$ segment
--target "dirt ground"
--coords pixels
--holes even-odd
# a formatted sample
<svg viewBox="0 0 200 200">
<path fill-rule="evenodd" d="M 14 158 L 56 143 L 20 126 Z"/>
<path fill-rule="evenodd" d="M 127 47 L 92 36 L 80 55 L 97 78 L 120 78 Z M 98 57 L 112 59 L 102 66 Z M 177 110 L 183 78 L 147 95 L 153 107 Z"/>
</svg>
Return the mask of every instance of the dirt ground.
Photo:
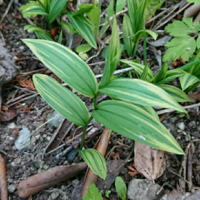
<svg viewBox="0 0 200 200">
<path fill-rule="evenodd" d="M 9 11 L 0 25 L 0 39 L 8 51 L 12 56 L 15 63 L 19 68 L 18 73 L 21 79 L 15 78 L 11 81 L 3 86 L 2 94 L 2 109 L 0 123 L 0 152 L 5 159 L 7 174 L 7 180 L 9 196 L 9 200 L 16 200 L 23 199 L 18 196 L 17 187 L 20 181 L 53 167 L 60 165 L 65 165 L 69 166 L 73 163 L 78 163 L 82 161 L 77 155 L 77 148 L 80 141 L 76 136 L 83 130 L 69 122 L 64 121 L 65 129 L 56 137 L 56 141 L 52 142 L 52 137 L 58 134 L 58 127 L 64 118 L 55 118 L 49 122 L 48 121 L 56 115 L 53 110 L 38 94 L 31 84 L 31 77 L 36 72 L 48 74 L 56 79 L 55 75 L 45 68 L 20 39 L 29 38 L 36 39 L 35 33 L 27 33 L 23 28 L 28 23 L 22 16 L 17 4 L 13 3 Z M 189 144 L 194 144 L 194 150 L 190 154 L 190 158 L 185 167 L 187 178 L 191 179 L 192 185 L 192 189 L 187 186 L 186 191 L 191 191 L 200 188 L 200 117 L 199 106 L 187 109 L 189 117 L 173 112 L 162 115 L 163 119 L 162 123 L 172 134 L 185 152 Z M 143 175 L 137 174 L 132 177 L 129 172 L 131 171 L 129 166 L 133 161 L 134 155 L 133 151 L 134 145 L 134 141 L 113 133 L 111 137 L 105 158 L 108 161 L 124 160 L 130 155 L 129 159 L 120 170 L 119 173 L 127 185 L 134 178 L 140 178 L 145 179 Z M 184 156 L 174 155 L 166 152 L 165 156 L 167 167 L 162 176 L 155 180 L 158 185 L 163 186 L 165 193 L 169 192 L 174 189 L 180 188 L 180 182 L 183 181 L 183 172 L 181 172 Z M 55 186 L 37 193 L 26 199 L 41 200 L 67 200 L 75 199 L 72 192 L 81 184 L 85 174 L 85 171 L 78 175 Z M 105 128 L 93 120 L 89 127 L 94 133 L 92 137 L 87 140 L 85 146 L 93 148 L 100 135 Z M 16 148 L 15 144 L 19 134 L 22 129 L 28 129 L 30 133 L 30 140 L 27 148 L 20 150 Z M 99 62 L 104 59 L 99 56 L 91 61 L 91 68 L 96 75 L 103 73 L 103 63 Z M 70 152 L 57 158 L 56 157 L 59 153 L 64 151 L 70 144 L 69 140 L 75 137 L 74 147 Z M 158 68 L 153 52 L 149 49 L 148 52 L 148 59 L 156 64 L 153 67 L 155 73 Z M 112 184 L 110 198 L 108 199 L 120 199 L 117 195 L 115 189 L 114 184 Z M 80 96 L 86 104 L 90 111 L 92 110 L 91 99 Z M 8 5 L 4 2 L 0 7 L 0 20 Z M 170 1 L 166 1 L 165 6 L 167 8 L 178 2 Z M 197 104 L 199 100 L 194 100 L 190 103 L 181 104 L 184 106 Z M 107 97 L 101 96 L 99 102 Z M 109 1 L 104 1 L 105 8 Z M 192 93 L 198 93 L 198 89 Z M 162 26 L 160 30 L 165 29 Z"/>
</svg>

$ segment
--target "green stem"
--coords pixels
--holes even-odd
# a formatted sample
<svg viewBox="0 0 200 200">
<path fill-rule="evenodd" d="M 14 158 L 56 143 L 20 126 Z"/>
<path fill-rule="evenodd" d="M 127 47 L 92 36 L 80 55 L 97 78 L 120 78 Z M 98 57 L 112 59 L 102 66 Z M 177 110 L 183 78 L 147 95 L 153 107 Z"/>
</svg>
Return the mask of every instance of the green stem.
<svg viewBox="0 0 200 200">
<path fill-rule="evenodd" d="M 80 150 L 82 150 L 84 144 L 86 133 L 87 128 L 89 123 L 92 121 L 93 117 L 92 115 L 91 115 L 88 121 L 86 126 L 84 127 L 83 128 L 82 140 L 81 141 Z"/>
<path fill-rule="evenodd" d="M 94 106 L 94 110 L 98 109 L 97 108 L 97 97 L 98 96 L 94 97 L 93 102 Z"/>
<path fill-rule="evenodd" d="M 82 139 L 80 147 L 80 150 L 82 150 L 84 144 L 85 138 L 87 127 L 86 125 L 83 129 Z"/>
<path fill-rule="evenodd" d="M 146 35 L 146 31 L 144 34 L 144 45 L 143 43 L 144 47 L 144 63 L 146 67 L 147 65 L 147 48 Z"/>
</svg>

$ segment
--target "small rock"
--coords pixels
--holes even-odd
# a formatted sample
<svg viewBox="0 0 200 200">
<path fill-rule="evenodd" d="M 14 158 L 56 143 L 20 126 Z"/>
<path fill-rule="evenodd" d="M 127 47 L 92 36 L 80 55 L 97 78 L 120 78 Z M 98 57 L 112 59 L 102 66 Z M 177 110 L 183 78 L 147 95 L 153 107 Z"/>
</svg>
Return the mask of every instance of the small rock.
<svg viewBox="0 0 200 200">
<path fill-rule="evenodd" d="M 59 196 L 59 192 L 57 191 L 53 192 L 51 195 L 51 199 L 54 200 Z"/>
<path fill-rule="evenodd" d="M 175 125 L 180 129 L 183 130 L 185 129 L 185 125 L 184 122 L 180 122 Z"/>
<path fill-rule="evenodd" d="M 78 150 L 76 149 L 74 149 L 70 151 L 68 155 L 68 160 L 69 162 L 73 162 L 73 161 L 76 157 L 78 153 Z"/>
<path fill-rule="evenodd" d="M 188 133 L 185 138 L 185 142 L 186 140 L 187 142 L 191 140 L 191 137 Z"/>
<path fill-rule="evenodd" d="M 30 145 L 30 132 L 28 128 L 23 128 L 20 132 L 19 130 L 19 135 L 16 141 L 15 142 L 15 147 L 19 150 L 20 150 L 24 149 Z"/>
<path fill-rule="evenodd" d="M 13 123 L 8 124 L 8 126 L 7 127 L 11 129 L 17 128 L 16 127 L 15 123 L 11 122 Z"/>
<path fill-rule="evenodd" d="M 52 111 L 54 112 L 48 114 L 47 117 L 47 121 L 50 121 L 48 123 L 49 125 L 57 128 L 63 120 L 65 118 L 57 112 L 56 111 Z"/>
<path fill-rule="evenodd" d="M 23 46 L 19 46 L 19 50 L 24 51 L 25 47 Z"/>
<path fill-rule="evenodd" d="M 8 186 L 8 190 L 11 194 L 12 193 L 15 191 L 16 187 L 14 184 L 12 184 Z"/>
<path fill-rule="evenodd" d="M 157 193 L 160 190 L 161 186 L 157 184 L 153 184 L 152 181 L 145 179 L 134 179 L 129 183 L 128 188 L 128 198 L 131 200 L 151 200 L 156 199 L 158 198 Z"/>
</svg>

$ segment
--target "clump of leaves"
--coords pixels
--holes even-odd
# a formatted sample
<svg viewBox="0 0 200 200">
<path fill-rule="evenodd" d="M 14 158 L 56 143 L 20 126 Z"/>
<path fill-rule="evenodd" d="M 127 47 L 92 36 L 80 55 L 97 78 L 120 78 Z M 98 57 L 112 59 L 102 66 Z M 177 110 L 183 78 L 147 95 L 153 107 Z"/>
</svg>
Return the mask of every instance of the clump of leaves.
<svg viewBox="0 0 200 200">
<path fill-rule="evenodd" d="M 93 149 L 82 150 L 88 124 L 94 119 L 110 129 L 124 136 L 155 148 L 178 154 L 183 154 L 182 150 L 177 142 L 164 126 L 160 123 L 157 115 L 151 106 L 157 106 L 167 108 L 171 108 L 184 113 L 186 112 L 172 97 L 159 87 L 153 84 L 138 79 L 124 78 L 117 79 L 113 74 L 117 67 L 121 54 L 120 43 L 116 18 L 113 22 L 113 27 L 109 49 L 105 64 L 104 72 L 100 84 L 96 83 L 98 82 L 89 66 L 74 53 L 69 49 L 53 41 L 28 39 L 23 40 L 32 51 L 41 61 L 45 65 L 62 80 L 79 93 L 85 96 L 93 99 L 94 109 L 90 114 L 82 100 L 67 88 L 62 86 L 55 80 L 45 75 L 36 74 L 32 77 L 36 88 L 46 102 L 62 115 L 70 121 L 80 126 L 83 126 L 83 134 L 79 154 L 85 161 L 94 173 L 105 179 L 106 175 L 106 166 L 105 161 L 99 152 Z M 98 104 L 97 99 L 100 93 L 110 96 L 112 100 L 107 100 Z"/>
<path fill-rule="evenodd" d="M 167 25 L 165 29 L 172 37 L 173 35 L 173 39 L 164 46 L 168 47 L 168 48 L 163 58 L 163 61 L 175 60 L 179 58 L 179 57 L 184 61 L 188 61 L 193 55 L 197 48 L 199 49 L 200 47 L 200 39 L 199 35 L 200 23 L 197 21 L 193 22 L 193 18 L 183 18 L 182 21 L 176 20 L 171 24 Z M 195 41 L 195 39 L 197 35 L 197 39 Z"/>
<path fill-rule="evenodd" d="M 71 11 L 66 12 L 66 4 L 69 0 L 42 0 L 40 1 L 30 1 L 26 4 L 21 6 L 20 9 L 22 12 L 24 18 L 40 15 L 45 16 L 49 28 L 51 29 L 51 25 L 59 15 L 62 20 L 62 16 L 67 14 L 69 22 L 59 21 L 58 26 L 70 32 L 71 34 L 78 33 L 87 41 L 90 46 L 96 49 L 97 47 L 96 41 L 94 36 L 97 35 L 100 21 L 100 4 L 79 4 L 79 10 L 75 12 Z M 36 25 L 27 25 L 24 29 L 30 32 L 33 30 L 39 39 L 52 40 L 51 35 L 46 31 Z M 61 31 L 58 42 L 62 44 L 62 31 Z M 84 13 L 88 17 L 83 16 Z"/>
</svg>

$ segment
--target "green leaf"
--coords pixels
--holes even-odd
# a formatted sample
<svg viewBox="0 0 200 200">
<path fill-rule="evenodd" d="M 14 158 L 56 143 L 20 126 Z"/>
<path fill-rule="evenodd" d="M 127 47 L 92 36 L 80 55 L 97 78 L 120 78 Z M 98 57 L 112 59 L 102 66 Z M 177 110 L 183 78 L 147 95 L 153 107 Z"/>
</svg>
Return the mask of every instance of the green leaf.
<svg viewBox="0 0 200 200">
<path fill-rule="evenodd" d="M 46 12 L 44 8 L 39 2 L 33 1 L 28 1 L 30 2 L 26 4 L 21 6 L 20 9 L 22 12 L 24 18 L 30 17 L 32 16 L 34 17 L 38 15 L 42 15 L 46 16 L 49 14 L 47 13 Z"/>
<path fill-rule="evenodd" d="M 151 19 L 157 10 L 162 6 L 165 1 L 166 0 L 159 1 L 161 0 L 147 0 L 145 8 L 145 20 L 147 20 Z"/>
<path fill-rule="evenodd" d="M 73 13 L 73 16 L 79 15 L 90 12 L 95 6 L 94 4 L 89 4 L 83 3 L 85 4 L 80 4 L 78 5 L 79 9 L 77 12 Z"/>
<path fill-rule="evenodd" d="M 196 42 L 198 43 L 196 44 L 198 49 L 200 48 L 200 36 L 199 35 Z"/>
<path fill-rule="evenodd" d="M 81 44 L 83 45 L 79 45 L 76 49 L 77 54 L 78 53 L 82 52 L 85 53 L 91 50 L 92 47 L 88 44 Z"/>
<path fill-rule="evenodd" d="M 138 44 L 137 43 L 140 39 L 144 37 L 144 34 L 147 34 L 151 35 L 154 40 L 158 39 L 157 38 L 158 34 L 150 30 L 142 30 L 138 31 L 133 37 L 132 40 L 134 44 Z"/>
<path fill-rule="evenodd" d="M 128 16 L 126 15 L 124 15 L 123 22 L 123 39 L 125 46 L 128 56 L 132 56 L 131 55 L 133 51 L 134 43 L 132 42 L 132 38 L 131 38 L 134 34 L 132 30 L 130 20 Z"/>
<path fill-rule="evenodd" d="M 62 44 L 63 37 L 63 33 L 61 29 L 61 31 L 58 39 L 58 43 L 61 44 Z"/>
<path fill-rule="evenodd" d="M 97 106 L 97 110 L 94 110 L 92 114 L 95 119 L 102 124 L 112 130 L 128 138 L 135 140 L 139 142 L 150 146 L 154 148 L 177 154 L 185 154 L 182 150 L 179 145 L 173 137 L 167 130 L 158 120 L 157 118 L 152 117 L 152 115 L 140 106 L 129 103 L 124 102 L 115 100 L 109 100 L 101 103 Z"/>
<path fill-rule="evenodd" d="M 71 33 L 73 33 L 71 34 L 77 33 L 76 29 L 72 26 L 73 25 L 67 22 L 60 22 L 59 24 L 65 29 Z"/>
<path fill-rule="evenodd" d="M 143 30 L 144 26 L 144 20 L 145 16 L 144 14 L 145 10 L 146 0 L 141 0 L 143 1 L 137 0 L 127 0 L 128 13 L 130 18 L 131 25 L 133 32 L 133 33 L 137 33 L 138 31 Z"/>
<path fill-rule="evenodd" d="M 120 0 L 114 1 L 116 0 L 111 0 L 107 9 L 105 16 L 106 16 L 110 17 L 114 16 L 115 12 L 114 14 L 114 4 L 116 7 L 116 13 L 117 13 L 123 10 L 124 6 L 125 6 L 126 0 Z M 101 38 L 104 33 L 105 29 L 109 26 L 109 21 L 108 23 L 107 17 L 106 17 L 104 21 L 104 24 L 101 29 L 100 32 Z"/>
<path fill-rule="evenodd" d="M 171 60 L 175 60 L 179 58 L 180 56 L 183 61 L 188 61 L 191 56 L 192 58 L 192 56 L 196 49 L 196 42 L 194 38 L 189 36 L 180 36 L 182 37 L 178 37 L 174 38 L 169 42 L 164 45 L 169 48 L 167 50 L 164 55 L 163 60 L 165 62 Z"/>
<path fill-rule="evenodd" d="M 134 103 L 141 105 L 152 106 L 157 106 L 165 108 L 169 108 L 182 112 L 186 112 L 172 97 L 163 90 L 157 86 L 148 82 L 137 79 L 123 78 L 119 78 L 121 79 L 116 79 L 110 82 L 104 87 L 98 90 L 100 91 L 100 92 L 109 96 L 113 98 L 129 102 Z"/>
<path fill-rule="evenodd" d="M 200 3 L 200 0 L 187 0 L 188 2 L 198 4 L 196 3 Z"/>
<path fill-rule="evenodd" d="M 105 64 L 103 75 L 102 79 L 101 80 L 100 86 L 103 86 L 108 83 L 117 67 L 118 64 L 121 56 L 122 48 L 120 47 L 119 32 L 118 34 L 117 23 L 116 18 L 114 18 L 112 31 L 111 40 L 109 46 L 109 52 L 106 59 Z"/>
<path fill-rule="evenodd" d="M 133 68 L 139 76 L 141 76 L 144 70 L 145 66 L 132 61 L 126 60 L 121 60 L 121 62 L 126 64 L 132 67 L 133 67 Z M 152 70 L 148 68 L 147 80 L 150 79 L 154 78 L 154 74 Z"/>
<path fill-rule="evenodd" d="M 61 79 L 77 91 L 82 94 L 89 97 L 94 97 L 97 92 L 97 81 L 92 71 L 91 70 L 84 61 L 83 61 L 74 53 L 69 49 L 55 42 L 53 42 L 45 40 L 40 40 L 26 39 L 22 41 L 26 43 L 26 44 L 39 59 L 43 64 L 47 67 Z"/>
<path fill-rule="evenodd" d="M 53 39 L 52 39 L 50 34 L 45 31 L 41 28 L 35 25 L 26 25 L 24 28 L 24 30 L 27 30 L 28 32 L 32 32 L 32 31 L 37 35 L 38 39 L 43 39 L 53 41 Z"/>
<path fill-rule="evenodd" d="M 92 9 L 89 13 L 86 13 L 87 16 L 91 22 L 93 31 L 94 33 L 94 35 L 98 35 L 100 20 L 101 9 L 101 5 L 99 1 L 99 4 Z"/>
<path fill-rule="evenodd" d="M 168 67 L 166 63 L 164 63 L 161 69 L 153 80 L 153 81 L 151 82 L 156 83 L 163 80 L 164 79 L 165 79 L 167 73 Z"/>
<path fill-rule="evenodd" d="M 88 194 L 86 195 L 85 193 L 83 196 L 83 200 L 103 200 L 102 196 L 98 189 L 95 185 L 93 182 L 93 185 L 92 183 L 88 189 Z"/>
<path fill-rule="evenodd" d="M 184 72 L 182 69 L 173 69 L 175 70 L 171 70 L 167 71 L 166 75 L 164 79 L 158 82 L 155 83 L 158 85 L 163 84 L 171 81 L 176 78 L 181 76 Z"/>
<path fill-rule="evenodd" d="M 159 87 L 160 87 L 164 90 L 172 97 L 178 102 L 189 102 L 190 100 L 189 98 L 183 91 L 176 87 L 170 85 L 166 85 L 162 84 L 164 85 L 159 85 Z"/>
<path fill-rule="evenodd" d="M 122 200 L 126 200 L 127 192 L 127 190 L 126 185 L 121 177 L 117 177 L 115 181 L 115 187 L 118 195 Z"/>
<path fill-rule="evenodd" d="M 105 180 L 107 172 L 107 170 L 106 163 L 104 158 L 97 150 L 93 149 L 86 149 L 82 151 L 80 149 L 79 152 L 80 155 L 87 164 L 90 169 L 96 174 L 100 177 Z"/>
<path fill-rule="evenodd" d="M 181 77 L 180 75 L 180 81 L 182 90 L 185 90 L 192 85 L 198 82 L 200 82 L 200 81 L 197 77 L 193 75 L 188 73 L 184 73 Z"/>
<path fill-rule="evenodd" d="M 197 46 L 199 46 L 199 40 L 195 41 L 194 37 L 192 37 L 188 34 L 194 33 L 193 34 L 199 33 L 198 32 L 200 28 L 200 25 L 198 21 L 195 21 L 193 24 L 193 19 L 191 18 L 183 18 L 183 20 L 182 21 L 176 20 L 171 24 L 170 24 L 165 28 L 167 32 L 169 32 L 170 35 L 175 37 L 169 42 L 164 46 L 168 47 L 168 48 L 163 58 L 163 61 L 175 60 L 180 57 L 181 57 L 183 61 L 188 61 L 195 51 Z"/>
<path fill-rule="evenodd" d="M 95 37 L 92 30 L 92 25 L 90 21 L 88 19 L 81 15 L 73 16 L 73 13 L 72 12 L 68 12 L 68 16 L 70 21 L 79 34 L 87 41 L 89 45 L 96 49 L 97 47 L 97 46 L 96 42 Z"/>
<path fill-rule="evenodd" d="M 183 35 L 183 37 L 187 36 L 192 33 L 198 33 L 199 29 L 200 29 L 200 25 L 198 21 L 194 22 L 194 25 L 193 23 L 193 19 L 191 18 L 183 18 L 182 21 L 178 20 L 173 21 L 173 23 L 172 24 L 168 24 L 165 29 L 171 36 L 178 37 L 182 37 Z"/>
<path fill-rule="evenodd" d="M 69 90 L 61 85 L 54 79 L 46 75 L 40 74 L 35 74 L 33 77 L 34 84 L 37 90 L 44 100 L 54 109 L 70 121 L 80 126 L 86 126 L 89 120 L 89 114 L 87 109 L 85 105 L 81 100 L 80 98 L 79 98 Z"/>
<path fill-rule="evenodd" d="M 48 22 L 51 23 L 55 20 L 62 11 L 65 6 L 66 8 L 66 2 L 67 4 L 68 0 L 58 0 L 60 1 L 56 0 L 51 0 L 50 5 L 50 10 L 48 18 Z"/>
</svg>

